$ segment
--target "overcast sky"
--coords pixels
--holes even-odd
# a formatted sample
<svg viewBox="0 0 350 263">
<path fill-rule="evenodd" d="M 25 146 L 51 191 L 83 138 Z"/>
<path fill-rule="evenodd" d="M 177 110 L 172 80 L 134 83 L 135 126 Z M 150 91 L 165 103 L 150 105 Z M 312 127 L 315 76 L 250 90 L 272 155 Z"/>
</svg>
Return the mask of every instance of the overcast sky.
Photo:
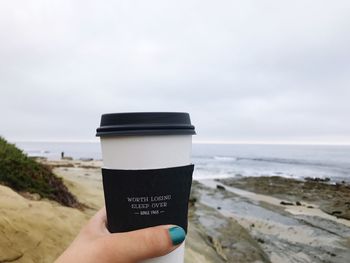
<svg viewBox="0 0 350 263">
<path fill-rule="evenodd" d="M 190 113 L 198 133 L 195 140 L 202 141 L 275 142 L 299 142 L 350 143 L 350 1 L 345 0 L 327 1 L 318 0 L 274 1 L 249 0 L 233 1 L 180 0 L 174 1 L 110 1 L 68 0 L 46 1 L 11 0 L 0 2 L 0 134 L 13 141 L 22 140 L 94 140 L 101 113 L 132 111 L 186 111 Z"/>
</svg>

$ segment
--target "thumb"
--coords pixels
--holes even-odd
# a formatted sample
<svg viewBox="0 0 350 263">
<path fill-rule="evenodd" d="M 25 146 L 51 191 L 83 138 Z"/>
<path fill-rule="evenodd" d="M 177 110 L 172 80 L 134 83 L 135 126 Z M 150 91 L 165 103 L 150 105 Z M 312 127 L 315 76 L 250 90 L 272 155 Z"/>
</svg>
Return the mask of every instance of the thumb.
<svg viewBox="0 0 350 263">
<path fill-rule="evenodd" d="M 111 245 L 110 251 L 116 259 L 122 257 L 127 261 L 137 261 L 165 255 L 177 248 L 184 240 L 186 235 L 185 231 L 181 227 L 168 225 L 169 226 L 158 226 L 122 233 L 116 233 L 109 236 L 111 240 L 107 242 Z"/>
</svg>

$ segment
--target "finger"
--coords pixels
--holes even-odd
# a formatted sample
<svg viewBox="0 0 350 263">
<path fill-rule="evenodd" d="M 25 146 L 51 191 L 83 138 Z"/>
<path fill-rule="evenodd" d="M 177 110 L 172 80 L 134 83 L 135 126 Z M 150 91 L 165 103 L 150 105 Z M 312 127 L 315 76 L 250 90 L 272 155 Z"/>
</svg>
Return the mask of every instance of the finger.
<svg viewBox="0 0 350 263">
<path fill-rule="evenodd" d="M 105 242 L 109 249 L 115 257 L 121 256 L 122 253 L 125 257 L 134 261 L 138 261 L 150 258 L 166 255 L 175 249 L 184 241 L 186 234 L 182 228 L 177 226 L 158 226 L 129 232 L 112 234 L 108 237 L 109 241 Z"/>
</svg>

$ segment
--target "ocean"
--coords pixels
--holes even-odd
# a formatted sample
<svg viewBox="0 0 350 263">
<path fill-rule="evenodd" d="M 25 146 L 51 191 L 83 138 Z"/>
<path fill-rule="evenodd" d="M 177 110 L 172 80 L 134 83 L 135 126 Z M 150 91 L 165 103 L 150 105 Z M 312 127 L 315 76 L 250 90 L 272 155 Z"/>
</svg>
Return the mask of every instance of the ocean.
<svg viewBox="0 0 350 263">
<path fill-rule="evenodd" d="M 193 162 L 195 166 L 194 178 L 199 180 L 204 179 L 226 178 L 230 177 L 253 176 L 279 176 L 295 178 L 316 177 L 324 178 L 329 177 L 332 182 L 345 181 L 350 182 L 350 146 L 300 145 L 265 145 L 231 144 L 193 144 Z M 30 156 L 41 156 L 50 159 L 59 159 L 62 153 L 75 159 L 86 158 L 101 159 L 101 152 L 99 142 L 89 142 L 85 143 L 77 142 L 19 142 L 15 144 Z"/>
</svg>

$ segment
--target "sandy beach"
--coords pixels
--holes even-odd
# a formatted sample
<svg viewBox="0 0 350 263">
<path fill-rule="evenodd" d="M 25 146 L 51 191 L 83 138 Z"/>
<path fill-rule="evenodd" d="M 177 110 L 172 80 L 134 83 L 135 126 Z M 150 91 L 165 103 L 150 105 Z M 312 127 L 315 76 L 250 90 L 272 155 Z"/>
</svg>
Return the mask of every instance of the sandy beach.
<svg viewBox="0 0 350 263">
<path fill-rule="evenodd" d="M 192 189 L 189 216 L 189 230 L 186 242 L 186 263 L 214 262 L 347 262 L 350 257 L 349 188 L 348 184 L 338 185 L 315 181 L 308 183 L 276 177 L 268 178 L 250 178 L 228 179 L 218 181 L 210 180 L 194 181 Z M 84 209 L 67 208 L 55 202 L 42 199 L 36 194 L 17 193 L 5 186 L 0 186 L 0 262 L 52 262 L 69 244 L 79 231 L 81 227 L 104 203 L 100 169 L 101 161 L 81 161 L 73 160 L 49 161 L 41 160 L 52 166 L 54 173 L 63 178 L 65 184 L 85 207 Z"/>
</svg>

